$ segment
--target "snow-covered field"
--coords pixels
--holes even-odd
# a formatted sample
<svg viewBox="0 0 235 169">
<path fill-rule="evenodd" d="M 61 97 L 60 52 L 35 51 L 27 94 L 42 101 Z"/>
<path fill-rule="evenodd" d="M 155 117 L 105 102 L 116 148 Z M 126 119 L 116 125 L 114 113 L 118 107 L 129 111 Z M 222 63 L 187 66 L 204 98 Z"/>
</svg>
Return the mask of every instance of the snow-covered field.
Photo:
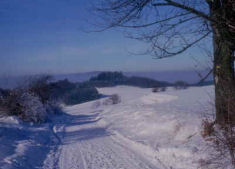
<svg viewBox="0 0 235 169">
<path fill-rule="evenodd" d="M 210 103 L 214 99 L 212 86 L 202 87 L 192 87 L 185 90 L 175 90 L 170 88 L 165 92 L 152 93 L 151 89 L 143 89 L 135 87 L 123 86 L 108 88 L 99 88 L 99 92 L 105 95 L 118 94 L 121 98 L 121 103 L 113 105 L 104 105 L 106 98 L 69 107 L 63 107 L 66 114 L 58 116 L 50 123 L 37 126 L 20 123 L 17 119 L 11 117 L 7 118 L 0 118 L 0 167 L 4 169 L 16 168 L 29 169 L 37 168 L 52 169 L 56 168 L 67 169 L 175 169 L 197 169 L 200 161 L 206 157 L 207 153 L 205 148 L 206 144 L 200 134 L 201 128 L 201 121 L 205 112 L 212 111 L 212 107 Z"/>
</svg>

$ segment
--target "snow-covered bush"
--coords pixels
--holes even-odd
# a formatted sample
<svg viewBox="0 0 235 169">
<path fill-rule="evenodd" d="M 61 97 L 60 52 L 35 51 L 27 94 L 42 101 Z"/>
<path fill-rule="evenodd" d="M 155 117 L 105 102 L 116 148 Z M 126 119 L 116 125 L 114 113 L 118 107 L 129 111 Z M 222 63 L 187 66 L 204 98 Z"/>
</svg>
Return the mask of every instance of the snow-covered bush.
<svg viewBox="0 0 235 169">
<path fill-rule="evenodd" d="M 210 151 L 210 156 L 207 160 L 201 161 L 201 164 L 202 168 L 209 169 L 234 169 L 235 167 L 235 124 L 229 122 L 223 125 L 216 124 L 214 120 L 205 119 L 202 123 L 202 130 L 201 134 L 202 136 L 208 144 L 208 148 Z M 235 111 L 235 109 L 232 110 Z"/>
<path fill-rule="evenodd" d="M 166 91 L 166 87 L 156 87 L 152 89 L 153 94 L 154 93 L 158 92 L 162 92 Z"/>
<path fill-rule="evenodd" d="M 5 116 L 6 115 L 8 111 L 7 111 L 6 107 L 3 107 L 1 102 L 3 101 L 0 99 L 0 117 L 3 116 Z"/>
<path fill-rule="evenodd" d="M 0 103 L 0 108 L 4 113 L 5 114 L 10 115 L 21 116 L 23 114 L 22 109 L 22 107 L 20 103 L 19 104 L 20 99 L 20 95 L 21 91 L 19 90 L 13 90 L 9 92 L 8 95 L 5 96 L 1 98 Z"/>
<path fill-rule="evenodd" d="M 8 96 L 2 98 L 0 102 L 0 111 L 4 111 L 5 115 L 16 116 L 20 118 L 25 121 L 38 123 L 41 122 L 45 121 L 47 117 L 47 111 L 46 107 L 41 101 L 38 96 L 24 89 L 17 89 L 10 91 Z"/>
<path fill-rule="evenodd" d="M 209 119 L 204 119 L 202 122 L 202 129 L 201 134 L 203 138 L 209 137 L 213 135 L 214 131 L 214 127 L 215 123 L 208 120 Z"/>
<path fill-rule="evenodd" d="M 38 97 L 43 104 L 45 104 L 50 100 L 51 94 L 51 88 L 49 84 L 49 82 L 52 78 L 51 76 L 47 75 L 44 75 L 40 76 L 32 77 L 31 80 L 30 78 L 28 84 L 26 88 L 28 89 L 30 93 L 32 93 Z"/>
<path fill-rule="evenodd" d="M 156 87 L 152 89 L 152 92 L 155 93 L 159 92 L 159 87 Z"/>
<path fill-rule="evenodd" d="M 187 89 L 189 86 L 189 84 L 187 82 L 183 81 L 176 81 L 174 85 L 175 90 L 183 89 Z"/>
<path fill-rule="evenodd" d="M 24 92 L 20 97 L 20 101 L 19 102 L 22 108 L 22 112 L 23 112 L 22 116 L 23 120 L 37 123 L 46 121 L 47 116 L 47 112 L 45 107 L 40 100 L 39 97 L 36 96 L 28 92 Z"/>
<path fill-rule="evenodd" d="M 121 99 L 119 95 L 115 94 L 112 95 L 102 103 L 105 105 L 110 105 L 117 104 L 121 102 Z"/>
<path fill-rule="evenodd" d="M 206 150 L 209 154 L 208 158 L 200 161 L 199 161 L 201 169 L 234 169 L 235 165 L 235 128 L 230 126 L 226 126 L 225 128 L 220 128 L 222 127 L 212 122 L 205 122 L 207 123 L 203 122 L 204 126 L 202 133 L 202 135 L 207 142 L 207 146 Z"/>
<path fill-rule="evenodd" d="M 51 115 L 56 114 L 61 114 L 62 112 L 61 104 L 59 102 L 55 101 L 51 101 L 53 100 L 49 101 L 45 104 L 44 104 L 47 114 Z"/>
<path fill-rule="evenodd" d="M 228 110 L 219 113 L 214 110 L 212 114 L 207 112 L 205 119 L 202 124 L 203 124 L 203 128 L 202 135 L 207 142 L 209 146 L 206 148 L 211 150 L 210 152 L 210 156 L 207 160 L 203 162 L 204 168 L 209 169 L 235 169 L 235 86 L 233 85 L 227 89 L 228 85 L 224 82 L 225 85 L 220 88 L 217 92 L 221 93 L 227 97 L 221 98 L 216 100 L 216 104 L 223 110 Z M 212 104 L 215 109 L 215 104 L 213 100 Z"/>
<path fill-rule="evenodd" d="M 60 107 L 58 103 L 52 96 L 52 87 L 49 82 L 51 77 L 49 76 L 39 76 L 37 77 L 33 77 L 27 81 L 25 83 L 22 87 L 7 91 L 1 90 L 0 91 L 0 113 L 6 115 L 12 116 L 16 116 L 20 118 L 25 121 L 38 123 L 40 122 L 44 122 L 50 114 L 61 113 L 61 111 Z"/>
<path fill-rule="evenodd" d="M 44 122 L 48 115 L 62 113 L 60 106 L 59 107 L 60 103 L 64 103 L 70 105 L 82 103 L 87 101 L 94 100 L 100 98 L 100 95 L 95 87 L 89 86 L 90 85 L 72 83 L 67 80 L 64 80 L 56 82 L 51 82 L 51 77 L 43 75 L 44 76 L 38 76 L 29 78 L 25 83 L 25 84 L 18 88 L 8 91 L 0 90 L 0 114 L 4 114 L 17 116 L 26 121 L 39 122 Z"/>
<path fill-rule="evenodd" d="M 167 89 L 167 87 L 161 87 L 160 90 L 162 92 L 166 91 Z"/>
</svg>

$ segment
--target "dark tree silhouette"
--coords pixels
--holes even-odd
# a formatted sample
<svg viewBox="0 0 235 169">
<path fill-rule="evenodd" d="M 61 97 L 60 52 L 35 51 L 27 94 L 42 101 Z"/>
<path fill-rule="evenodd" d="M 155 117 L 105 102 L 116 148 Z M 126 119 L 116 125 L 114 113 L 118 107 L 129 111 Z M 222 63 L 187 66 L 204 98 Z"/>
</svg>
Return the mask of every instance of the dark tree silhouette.
<svg viewBox="0 0 235 169">
<path fill-rule="evenodd" d="M 235 39 L 235 0 L 100 0 L 98 5 L 96 3 L 96 12 L 101 17 L 104 30 L 109 28 L 118 27 L 130 29 L 128 36 L 135 39 L 144 41 L 149 44 L 149 48 L 146 52 L 153 55 L 157 58 L 165 58 L 174 56 L 182 53 L 193 47 L 202 40 L 207 40 L 208 43 L 210 39 L 212 39 L 213 45 L 213 69 L 215 85 L 215 92 L 216 96 L 215 100 L 216 106 L 216 122 L 220 124 L 226 124 L 227 122 L 232 120 L 232 116 L 235 116 L 234 112 L 229 111 L 229 103 L 227 99 L 231 93 L 230 91 L 234 89 L 234 61 Z"/>
</svg>

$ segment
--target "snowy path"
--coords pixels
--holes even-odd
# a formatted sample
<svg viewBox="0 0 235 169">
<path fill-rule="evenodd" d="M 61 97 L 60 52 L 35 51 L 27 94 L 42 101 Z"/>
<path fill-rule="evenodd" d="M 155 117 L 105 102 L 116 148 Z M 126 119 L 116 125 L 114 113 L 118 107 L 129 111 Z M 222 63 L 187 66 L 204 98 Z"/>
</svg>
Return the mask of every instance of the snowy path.
<svg viewBox="0 0 235 169">
<path fill-rule="evenodd" d="M 56 134 L 59 138 L 60 144 L 56 150 L 56 151 L 50 153 L 44 164 L 44 169 L 48 168 L 75 169 L 157 169 L 158 167 L 154 166 L 147 160 L 140 155 L 129 148 L 125 143 L 120 141 L 118 137 L 114 134 L 106 130 L 108 129 L 97 122 L 100 120 L 98 112 L 97 114 L 91 113 L 93 114 L 79 115 L 68 115 L 63 117 L 64 124 L 58 124 L 54 128 Z"/>
<path fill-rule="evenodd" d="M 126 86 L 116 86 L 118 87 L 100 88 L 99 92 L 107 96 L 113 94 L 118 94 L 122 100 L 119 104 L 107 105 L 106 98 L 77 105 L 64 107 L 65 114 L 53 117 L 50 123 L 39 125 L 28 125 L 19 123 L 10 117 L 6 119 L 0 117 L 0 168 L 3 169 L 69 169 L 196 169 L 200 168 L 200 161 L 207 159 L 208 153 L 207 144 L 201 136 L 201 123 L 203 116 L 202 112 L 210 112 L 211 108 L 207 106 L 211 100 L 212 86 L 198 87 L 194 87 L 184 90 L 174 90 L 170 88 L 164 92 L 152 93 L 150 89 L 144 89 Z"/>
</svg>

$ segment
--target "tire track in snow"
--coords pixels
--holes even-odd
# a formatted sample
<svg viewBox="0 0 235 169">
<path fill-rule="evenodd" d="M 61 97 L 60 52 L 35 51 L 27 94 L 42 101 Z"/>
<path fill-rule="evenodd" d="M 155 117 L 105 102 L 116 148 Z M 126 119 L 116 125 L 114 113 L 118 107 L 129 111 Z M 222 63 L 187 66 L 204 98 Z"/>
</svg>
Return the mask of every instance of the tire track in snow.
<svg viewBox="0 0 235 169">
<path fill-rule="evenodd" d="M 91 114 L 87 114 L 85 115 L 78 115 L 77 118 L 69 118 L 63 120 L 64 124 L 62 126 L 63 130 L 56 128 L 59 126 L 54 126 L 54 134 L 59 142 L 59 146 L 54 154 L 48 157 L 48 161 L 53 161 L 54 163 L 50 167 L 46 166 L 49 169 L 57 168 L 66 169 L 158 169 L 153 164 L 126 146 L 120 141 L 114 141 L 119 137 L 111 137 L 115 133 L 108 132 L 106 127 L 100 125 L 96 122 L 101 118 L 97 115 Z"/>
<path fill-rule="evenodd" d="M 51 132 L 52 130 L 52 134 L 54 137 L 54 141 L 53 139 L 54 144 L 52 149 L 50 151 L 47 158 L 44 162 L 43 169 L 58 169 L 59 157 L 61 153 L 61 149 L 60 144 L 61 146 L 62 141 L 58 133 L 58 132 L 62 133 L 62 139 L 64 136 L 63 134 L 65 131 L 64 121 L 63 118 L 59 117 L 59 119 L 55 119 L 54 123 L 50 126 Z"/>
</svg>

